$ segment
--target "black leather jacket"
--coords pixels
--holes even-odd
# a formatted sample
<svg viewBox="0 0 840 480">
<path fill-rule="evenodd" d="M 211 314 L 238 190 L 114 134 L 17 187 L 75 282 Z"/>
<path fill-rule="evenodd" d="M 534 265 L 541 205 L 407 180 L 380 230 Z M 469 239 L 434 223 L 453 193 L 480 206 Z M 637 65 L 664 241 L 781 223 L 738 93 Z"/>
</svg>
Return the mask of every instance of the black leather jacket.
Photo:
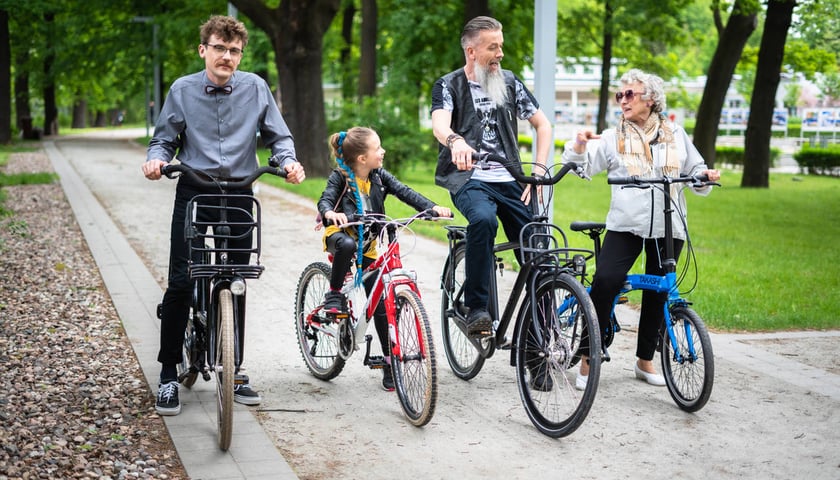
<svg viewBox="0 0 840 480">
<path fill-rule="evenodd" d="M 419 211 L 425 210 L 434 207 L 435 203 L 425 197 L 399 181 L 396 177 L 383 168 L 379 168 L 370 172 L 369 178 L 371 182 L 370 195 L 371 211 L 365 213 L 385 213 L 385 198 L 390 194 L 395 195 L 398 199 Z M 317 207 L 322 220 L 326 212 L 332 210 L 338 213 L 352 214 L 357 213 L 356 200 L 355 196 L 347 186 L 347 176 L 341 169 L 334 169 L 328 177 L 326 187 L 317 203 Z"/>
</svg>

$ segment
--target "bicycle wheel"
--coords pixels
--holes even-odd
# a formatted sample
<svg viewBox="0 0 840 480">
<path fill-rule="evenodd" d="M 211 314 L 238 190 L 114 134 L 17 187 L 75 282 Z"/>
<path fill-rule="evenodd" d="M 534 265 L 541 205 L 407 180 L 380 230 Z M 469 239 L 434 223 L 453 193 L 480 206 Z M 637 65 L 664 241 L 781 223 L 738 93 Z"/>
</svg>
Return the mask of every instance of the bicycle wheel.
<svg viewBox="0 0 840 480">
<path fill-rule="evenodd" d="M 436 406 L 437 388 L 436 361 L 428 316 L 418 294 L 408 288 L 397 292 L 395 296 L 396 310 L 396 345 L 392 346 L 391 363 L 396 391 L 404 412 L 412 424 L 419 427 L 428 423 L 433 415 Z"/>
<path fill-rule="evenodd" d="M 678 306 L 670 308 L 670 321 L 675 338 L 673 344 L 666 328 L 661 338 L 661 357 L 663 373 L 670 395 L 681 409 L 688 412 L 693 412 L 702 408 L 710 397 L 713 388 L 714 372 L 714 357 L 710 338 L 705 324 L 696 312 L 685 306 Z"/>
<path fill-rule="evenodd" d="M 215 365 L 217 394 L 217 410 L 218 442 L 221 450 L 225 451 L 230 447 L 233 425 L 234 366 L 234 327 L 233 298 L 229 289 L 224 289 L 219 292 L 217 308 L 218 316 L 216 326 L 217 330 L 216 337 Z"/>
<path fill-rule="evenodd" d="M 329 380 L 336 377 L 343 369 L 345 362 L 338 354 L 338 330 L 334 325 L 322 323 L 325 319 L 321 312 L 325 294 L 328 290 L 331 271 L 331 267 L 323 262 L 316 262 L 307 266 L 301 274 L 297 287 L 295 306 L 295 329 L 301 354 L 310 372 L 317 378 L 324 380 Z"/>
<path fill-rule="evenodd" d="M 444 350 L 451 369 L 456 376 L 464 380 L 472 379 L 481 371 L 486 358 L 475 344 L 476 340 L 470 339 L 459 325 L 459 320 L 465 317 L 465 307 L 460 303 L 463 299 L 463 285 L 465 277 L 465 260 L 466 244 L 458 244 L 448 259 L 444 270 L 442 282 L 443 289 L 441 297 L 441 326 Z M 479 342 L 488 349 L 493 338 L 483 338 Z"/>
<path fill-rule="evenodd" d="M 515 366 L 518 388 L 523 405 L 529 418 L 539 431 L 546 435 L 556 438 L 571 434 L 583 423 L 591 407 L 597 391 L 600 371 L 600 337 L 594 306 L 584 287 L 573 277 L 566 273 L 547 275 L 539 281 L 533 295 L 527 295 L 521 306 L 516 323 L 515 348 Z M 570 369 L 580 337 L 569 336 L 569 324 L 582 325 L 594 334 L 588 335 L 589 348 L 591 353 L 589 378 L 586 389 L 581 393 L 574 388 L 575 373 Z"/>
</svg>

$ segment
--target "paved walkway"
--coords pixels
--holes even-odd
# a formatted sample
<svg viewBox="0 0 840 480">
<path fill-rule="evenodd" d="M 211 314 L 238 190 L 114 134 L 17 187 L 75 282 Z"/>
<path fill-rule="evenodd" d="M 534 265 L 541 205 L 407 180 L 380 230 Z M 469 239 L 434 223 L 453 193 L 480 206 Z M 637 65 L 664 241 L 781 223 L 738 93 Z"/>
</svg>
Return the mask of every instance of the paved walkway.
<svg viewBox="0 0 840 480">
<path fill-rule="evenodd" d="M 555 464 L 533 452 L 558 445 L 532 432 L 510 390 L 510 371 L 502 361 L 491 362 L 483 376 L 467 385 L 441 373 L 441 391 L 447 391 L 432 424 L 424 429 L 406 430 L 395 401 L 381 403 L 379 392 L 359 387 L 379 380 L 359 371 L 348 372 L 344 382 L 311 382 L 294 348 L 277 349 L 277 344 L 294 345 L 289 326 L 276 320 L 290 317 L 287 302 L 277 301 L 277 291 L 288 297 L 304 264 L 323 255 L 301 226 L 312 222 L 312 204 L 267 187 L 265 193 L 284 196 L 282 204 L 264 214 L 264 223 L 275 229 L 265 239 L 266 264 L 273 266 L 251 291 L 263 300 L 250 313 L 265 307 L 264 324 L 256 324 L 249 344 L 250 366 L 265 394 L 260 423 L 246 407 L 237 407 L 232 448 L 226 453 L 217 449 L 213 384 L 199 382 L 193 391 L 183 390 L 183 414 L 165 420 L 186 469 L 193 479 L 273 478 L 297 478 L 276 447 L 294 455 L 299 468 L 316 468 L 314 461 L 330 469 L 314 477 L 349 478 L 349 471 L 379 477 L 398 468 L 404 474 L 429 475 L 430 464 L 415 455 L 420 450 L 436 459 L 433 478 L 447 478 L 456 470 L 468 479 L 503 474 L 512 478 L 530 478 Z M 580 433 L 562 440 L 567 449 L 578 453 L 565 458 L 564 471 L 571 476 L 592 478 L 591 472 L 620 477 L 647 460 L 634 457 L 638 448 L 672 451 L 689 479 L 714 471 L 722 478 L 793 476 L 794 459 L 819 458 L 819 462 L 795 467 L 799 475 L 809 472 L 811 478 L 837 478 L 836 423 L 835 405 L 840 399 L 840 368 L 835 356 L 840 331 L 742 335 L 713 335 L 717 372 L 713 400 L 699 415 L 677 413 L 664 391 L 642 390 L 626 373 L 636 336 L 624 335 L 611 366 L 603 371 L 598 400 Z M 167 189 L 139 178 L 138 148 L 116 151 L 114 142 L 102 146 L 91 142 L 73 146 L 76 156 L 70 161 L 52 141 L 44 143 L 151 387 L 156 388 L 159 365 L 155 362 L 160 328 L 152 310 L 161 297 L 160 272 L 165 270 L 165 254 L 156 248 L 137 254 L 128 241 L 158 246 L 167 233 L 149 225 L 150 216 L 163 226 L 161 209 L 171 212 L 171 202 L 158 193 Z M 417 265 L 431 318 L 437 318 L 434 296 L 440 264 Z M 327 463 L 311 445 L 335 444 L 342 453 Z M 676 421 L 689 423 L 693 428 L 671 428 L 666 440 L 654 427 Z M 95 174 L 82 166 L 130 154 Z M 418 246 L 419 258 L 438 258 L 441 246 Z M 99 201 L 118 211 L 125 202 L 131 207 L 119 213 L 119 229 Z M 139 188 L 120 183 L 123 175 L 141 180 Z M 623 313 L 622 325 L 634 326 L 633 311 Z M 380 444 L 398 445 L 382 456 Z M 808 433 L 804 440 L 798 433 L 791 441 L 791 429 Z M 444 359 L 438 359 L 439 373 L 447 371 Z M 363 458 L 367 461 L 362 471 L 355 460 Z M 301 210 L 293 222 L 288 220 L 297 207 Z M 312 466 L 300 467 L 310 454 Z M 96 186 L 95 197 L 86 182 Z M 516 450 L 516 459 L 505 455 Z M 377 409 L 361 408 L 376 403 Z"/>
<path fill-rule="evenodd" d="M 44 145 L 96 262 L 152 391 L 156 391 L 160 365 L 155 361 L 159 339 L 159 323 L 153 310 L 163 294 L 161 288 L 124 236 L 73 168 L 51 141 L 46 141 Z M 230 449 L 226 452 L 219 450 L 216 438 L 215 384 L 198 381 L 193 389 L 181 389 L 182 413 L 177 416 L 163 417 L 182 462 L 190 478 L 206 480 L 251 479 L 270 479 L 291 480 L 297 477 L 250 411 L 237 404 L 234 413 L 234 433 Z"/>
</svg>

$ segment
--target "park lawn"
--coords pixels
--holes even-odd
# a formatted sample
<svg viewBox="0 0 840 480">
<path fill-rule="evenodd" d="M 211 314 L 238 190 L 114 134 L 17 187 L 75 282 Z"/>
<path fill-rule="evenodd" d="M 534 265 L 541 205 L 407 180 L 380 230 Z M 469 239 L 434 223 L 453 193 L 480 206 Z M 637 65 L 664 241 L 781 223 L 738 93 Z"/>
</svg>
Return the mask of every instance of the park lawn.
<svg viewBox="0 0 840 480">
<path fill-rule="evenodd" d="M 836 239 L 840 237 L 840 179 L 807 175 L 771 174 L 769 189 L 745 189 L 740 187 L 740 172 L 724 171 L 719 187 L 706 197 L 688 194 L 689 227 L 695 254 L 680 289 L 684 292 L 696 285 L 686 296 L 711 329 L 718 331 L 749 332 L 840 328 L 840 270 L 837 265 L 840 251 Z M 554 222 L 565 229 L 572 247 L 591 248 L 591 241 L 585 236 L 568 230 L 569 222 L 576 220 L 604 220 L 609 204 L 609 187 L 604 174 L 598 174 L 590 182 L 571 176 L 564 179 L 554 191 Z M 400 179 L 437 203 L 452 207 L 448 192 L 434 185 L 433 165 L 423 164 L 401 172 Z M 310 178 L 301 185 L 290 185 L 278 180 L 277 185 L 316 201 L 325 185 L 325 178 Z M 445 231 L 438 222 L 418 226 L 414 231 L 445 242 Z M 398 217 L 411 215 L 413 209 L 394 199 L 389 199 L 386 205 L 389 216 Z M 685 248 L 678 267 L 681 271 L 690 255 Z M 456 219 L 447 223 L 464 224 L 456 210 Z"/>
</svg>

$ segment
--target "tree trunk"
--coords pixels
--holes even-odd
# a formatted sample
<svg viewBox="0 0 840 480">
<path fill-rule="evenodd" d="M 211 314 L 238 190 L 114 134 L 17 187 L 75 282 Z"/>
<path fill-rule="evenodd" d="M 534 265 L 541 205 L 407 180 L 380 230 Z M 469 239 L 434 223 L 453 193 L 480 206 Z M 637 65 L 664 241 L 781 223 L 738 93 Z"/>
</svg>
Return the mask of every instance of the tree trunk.
<svg viewBox="0 0 840 480">
<path fill-rule="evenodd" d="M 359 99 L 376 95 L 376 69 L 378 9 L 376 0 L 362 0 L 361 48 L 359 80 Z"/>
<path fill-rule="evenodd" d="M 613 17 L 613 9 L 609 0 L 605 2 L 604 30 L 602 53 L 601 80 L 599 95 L 599 106 L 598 110 L 596 132 L 602 132 L 606 127 L 606 118 L 609 107 L 610 73 L 613 37 L 612 33 Z"/>
<path fill-rule="evenodd" d="M 749 37 L 757 26 L 757 12 L 745 10 L 746 0 L 736 0 L 725 28 L 721 33 L 719 41 L 707 73 L 707 80 L 697 114 L 693 140 L 696 147 L 711 169 L 714 165 L 716 152 L 715 147 L 721 114 L 727 91 L 737 64 L 740 59 L 742 51 Z"/>
<path fill-rule="evenodd" d="M 79 129 L 87 127 L 87 104 L 86 100 L 82 99 L 77 99 L 74 103 L 72 112 L 72 121 L 71 128 Z"/>
<path fill-rule="evenodd" d="M 282 0 L 278 7 L 270 9 L 260 0 L 231 0 L 233 4 L 259 28 L 265 31 L 274 48 L 279 81 L 280 109 L 294 137 L 297 158 L 305 167 L 309 176 L 327 176 L 332 167 L 328 146 L 322 77 L 322 58 L 323 36 L 340 8 L 341 0 Z"/>
<path fill-rule="evenodd" d="M 461 27 L 477 16 L 490 16 L 491 14 L 488 0 L 465 0 L 464 5 L 464 20 L 463 25 L 457 26 L 459 32 Z M 504 20 L 500 19 L 499 20 L 504 24 Z"/>
<path fill-rule="evenodd" d="M 15 112 L 17 125 L 24 135 L 24 137 L 31 134 L 32 124 L 29 91 L 29 75 L 28 70 L 22 68 L 15 71 L 14 86 L 14 94 Z M 16 65 L 26 65 L 26 59 L 21 57 L 25 54 L 21 54 L 16 60 Z M 29 131 L 24 131 L 24 125 L 28 125 Z"/>
<path fill-rule="evenodd" d="M 350 66 L 351 56 L 353 41 L 353 26 L 356 10 L 354 2 L 349 2 L 345 7 L 343 12 L 342 29 L 342 36 L 344 43 L 340 53 L 341 74 L 342 86 L 342 98 L 347 100 L 352 99 L 355 91 L 354 84 L 355 77 L 350 73 L 354 70 Z"/>
<path fill-rule="evenodd" d="M 791 23 L 793 10 L 796 5 L 795 0 L 769 0 L 759 54 L 747 128 L 745 136 L 744 169 L 741 187 L 769 188 L 770 145 L 776 93 L 779 84 L 787 33 Z"/>
<path fill-rule="evenodd" d="M 8 11 L 4 10 L 0 10 L 0 144 L 6 144 L 11 142 L 12 136 L 11 113 L 11 49 Z"/>
<path fill-rule="evenodd" d="M 46 39 L 46 53 L 44 57 L 43 69 L 44 73 L 43 95 L 44 107 L 44 118 L 43 135 L 58 135 L 58 110 L 56 104 L 55 87 L 52 69 L 55 58 L 53 43 L 54 35 L 50 33 L 54 30 L 53 25 L 54 17 L 54 13 L 45 13 L 44 18 L 45 28 L 47 32 Z"/>
</svg>

